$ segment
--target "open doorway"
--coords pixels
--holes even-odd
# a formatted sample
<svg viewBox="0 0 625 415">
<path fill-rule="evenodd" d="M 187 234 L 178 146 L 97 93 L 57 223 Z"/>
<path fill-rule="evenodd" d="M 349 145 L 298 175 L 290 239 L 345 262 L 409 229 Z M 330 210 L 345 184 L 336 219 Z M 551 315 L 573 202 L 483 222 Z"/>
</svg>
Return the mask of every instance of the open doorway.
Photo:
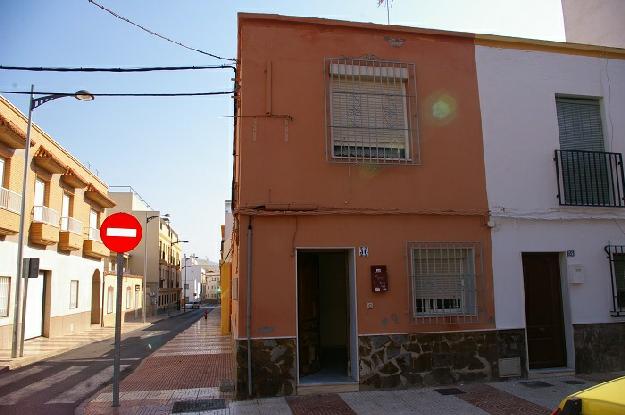
<svg viewBox="0 0 625 415">
<path fill-rule="evenodd" d="M 351 254 L 345 250 L 298 250 L 297 257 L 298 321 L 298 348 L 299 380 L 300 384 L 316 384 L 353 382 L 357 380 L 356 347 L 355 312 L 352 302 L 354 286 L 349 263 Z"/>
</svg>

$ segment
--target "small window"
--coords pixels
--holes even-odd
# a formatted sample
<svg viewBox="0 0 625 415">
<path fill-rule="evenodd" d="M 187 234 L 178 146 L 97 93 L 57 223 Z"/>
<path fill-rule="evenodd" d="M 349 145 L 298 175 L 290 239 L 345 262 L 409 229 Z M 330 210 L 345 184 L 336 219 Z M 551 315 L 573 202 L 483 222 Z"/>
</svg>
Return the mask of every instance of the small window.
<svg viewBox="0 0 625 415">
<path fill-rule="evenodd" d="M 2 276 L 0 279 L 0 317 L 7 317 L 9 314 L 10 292 L 10 277 Z"/>
<path fill-rule="evenodd" d="M 79 280 L 71 280 L 70 283 L 70 304 L 69 308 L 72 309 L 76 309 L 78 306 Z"/>
<path fill-rule="evenodd" d="M 378 163 L 411 163 L 418 162 L 418 153 L 415 142 L 416 134 L 415 100 L 416 94 L 414 68 L 414 64 L 385 61 L 372 57 L 358 59 L 348 58 L 335 58 L 326 60 L 326 69 L 329 73 L 328 86 L 328 147 L 329 157 L 335 161 Z"/>
<path fill-rule="evenodd" d="M 131 287 L 127 287 L 126 290 L 126 309 L 131 309 L 132 307 L 132 291 Z"/>
<path fill-rule="evenodd" d="M 476 260 L 479 244 L 466 243 L 416 243 L 410 244 L 412 305 L 414 317 L 431 316 L 477 316 L 476 295 L 476 269 L 480 269 L 481 265 Z"/>
<path fill-rule="evenodd" d="M 114 295 L 114 288 L 112 287 L 108 287 L 107 294 L 107 314 L 109 314 L 113 313 Z"/>
</svg>

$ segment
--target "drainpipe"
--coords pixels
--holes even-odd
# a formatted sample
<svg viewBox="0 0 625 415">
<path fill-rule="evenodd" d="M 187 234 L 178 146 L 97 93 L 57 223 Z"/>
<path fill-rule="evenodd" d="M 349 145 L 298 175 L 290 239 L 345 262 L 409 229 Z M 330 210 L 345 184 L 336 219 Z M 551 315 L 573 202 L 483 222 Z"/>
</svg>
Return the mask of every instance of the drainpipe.
<svg viewBox="0 0 625 415">
<path fill-rule="evenodd" d="M 248 394 L 251 399 L 252 395 L 252 369 L 251 365 L 252 361 L 251 336 L 251 316 L 252 276 L 252 238 L 253 234 L 252 229 L 252 223 L 253 217 L 250 216 L 247 233 L 247 269 L 246 314 L 247 351 L 247 367 L 248 389 Z"/>
<path fill-rule="evenodd" d="M 101 300 L 100 321 L 100 326 L 102 327 L 106 326 L 104 324 L 103 318 L 104 314 L 104 310 L 105 292 L 104 293 L 105 287 L 105 277 L 104 270 L 101 274 L 102 281 L 101 294 Z"/>
</svg>

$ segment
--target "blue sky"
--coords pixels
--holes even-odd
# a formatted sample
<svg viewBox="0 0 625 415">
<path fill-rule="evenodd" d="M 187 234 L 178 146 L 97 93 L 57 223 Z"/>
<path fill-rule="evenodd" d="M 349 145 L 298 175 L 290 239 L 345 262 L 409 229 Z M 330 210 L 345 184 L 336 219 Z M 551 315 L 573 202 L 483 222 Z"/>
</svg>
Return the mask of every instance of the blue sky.
<svg viewBox="0 0 625 415">
<path fill-rule="evenodd" d="M 155 208 L 171 214 L 172 222 L 182 238 L 191 241 L 185 247 L 186 252 L 218 259 L 220 237 L 219 226 L 224 220 L 224 200 L 230 198 L 232 138 L 232 101 L 229 96 L 213 97 L 151 98 L 98 98 L 89 104 L 68 99 L 48 103 L 35 111 L 32 119 L 84 163 L 90 164 L 109 185 L 131 185 Z M 104 66 L 203 65 L 221 62 L 151 36 L 95 7 L 86 0 L 32 0 L 16 1 L 4 0 L 0 5 L 0 63 L 4 65 L 39 66 Z M 277 0 L 273 1 L 155 0 L 97 0 L 103 5 L 158 32 L 194 47 L 227 57 L 236 56 L 236 13 L 240 11 L 334 18 L 346 20 L 386 23 L 386 10 L 374 0 L 314 1 Z M 564 37 L 560 0 L 396 0 L 391 3 L 391 23 L 404 25 L 562 41 Z M 40 91 L 73 91 L 84 89 L 94 92 L 185 92 L 228 90 L 232 85 L 232 71 L 206 71 L 122 74 L 47 73 L 0 71 L 0 91 L 29 90 L 31 82 Z M 22 111 L 26 112 L 28 99 L 22 96 L 7 95 Z"/>
</svg>

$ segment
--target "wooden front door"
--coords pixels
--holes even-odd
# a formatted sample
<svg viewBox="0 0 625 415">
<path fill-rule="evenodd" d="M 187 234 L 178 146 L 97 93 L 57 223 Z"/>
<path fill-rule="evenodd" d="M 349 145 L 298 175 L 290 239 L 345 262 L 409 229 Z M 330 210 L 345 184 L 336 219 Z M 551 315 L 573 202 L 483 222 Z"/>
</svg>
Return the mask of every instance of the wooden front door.
<svg viewBox="0 0 625 415">
<path fill-rule="evenodd" d="M 529 363 L 530 369 L 566 366 L 566 352 L 562 301 L 562 292 L 560 279 L 559 258 L 559 253 L 523 253 L 522 257 L 525 292 L 525 308 Z"/>
</svg>

